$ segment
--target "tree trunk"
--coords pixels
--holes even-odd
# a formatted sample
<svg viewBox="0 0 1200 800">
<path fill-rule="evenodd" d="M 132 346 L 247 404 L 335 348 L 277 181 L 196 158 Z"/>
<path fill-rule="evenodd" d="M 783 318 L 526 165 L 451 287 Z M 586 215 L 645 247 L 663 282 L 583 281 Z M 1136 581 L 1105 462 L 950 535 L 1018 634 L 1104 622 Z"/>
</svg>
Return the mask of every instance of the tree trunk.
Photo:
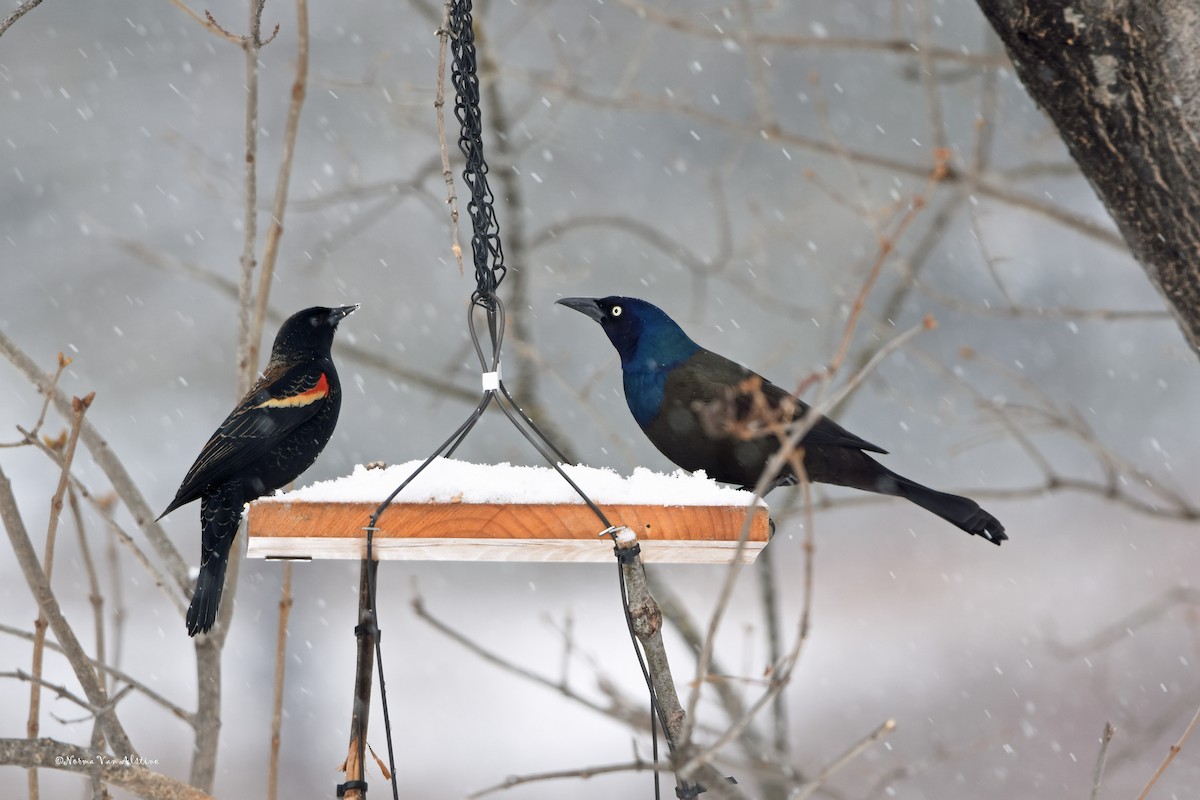
<svg viewBox="0 0 1200 800">
<path fill-rule="evenodd" d="M 1132 252 L 1168 302 L 1193 350 L 1200 354 L 1200 46 L 1200 8 L 1194 0 L 1083 0 L 1069 4 L 1056 0 L 976 0 L 986 17 L 1004 42 L 1024 87 L 1055 123 L 1070 152 L 1106 206 Z"/>
</svg>

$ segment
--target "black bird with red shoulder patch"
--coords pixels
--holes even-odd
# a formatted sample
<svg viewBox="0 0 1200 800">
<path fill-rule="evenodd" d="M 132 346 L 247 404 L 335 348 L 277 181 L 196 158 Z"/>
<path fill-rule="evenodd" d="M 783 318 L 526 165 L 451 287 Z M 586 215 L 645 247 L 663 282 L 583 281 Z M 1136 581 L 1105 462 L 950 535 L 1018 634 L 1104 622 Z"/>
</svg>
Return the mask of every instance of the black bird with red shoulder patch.
<svg viewBox="0 0 1200 800">
<path fill-rule="evenodd" d="M 312 465 L 332 435 L 339 413 L 341 399 L 340 382 L 330 354 L 337 324 L 360 306 L 353 305 L 333 308 L 312 307 L 296 313 L 283 323 L 273 344 L 271 356 L 263 375 L 207 442 L 179 488 L 174 499 L 160 517 L 198 498 L 201 502 L 202 547 L 200 572 L 187 616 L 188 635 L 208 631 L 216 621 L 229 555 L 246 503 L 286 485 Z"/>
</svg>

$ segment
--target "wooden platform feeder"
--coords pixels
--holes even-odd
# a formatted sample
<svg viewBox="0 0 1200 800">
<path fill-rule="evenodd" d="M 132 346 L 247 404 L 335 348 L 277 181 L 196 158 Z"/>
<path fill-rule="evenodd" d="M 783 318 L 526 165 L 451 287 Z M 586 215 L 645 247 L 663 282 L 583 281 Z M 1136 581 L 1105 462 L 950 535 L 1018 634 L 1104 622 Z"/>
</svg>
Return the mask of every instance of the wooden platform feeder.
<svg viewBox="0 0 1200 800">
<path fill-rule="evenodd" d="M 525 561 L 612 562 L 612 540 L 598 536 L 602 528 L 596 516 L 558 474 L 549 468 L 484 465 L 437 459 L 397 497 L 380 519 L 373 545 L 378 559 L 457 561 Z M 761 501 L 750 509 L 751 493 L 722 487 L 702 477 L 680 473 L 665 475 L 638 468 L 630 478 L 587 467 L 566 467 L 568 473 L 598 505 L 613 524 L 631 527 L 642 544 L 642 560 L 652 563 L 730 563 L 748 513 L 751 517 L 749 535 L 740 560 L 752 563 L 769 538 L 769 509 Z M 365 527 L 378 504 L 418 466 L 418 461 L 382 469 L 357 468 L 353 475 L 251 503 L 248 515 L 248 555 L 268 559 L 362 559 L 365 555 Z"/>
</svg>

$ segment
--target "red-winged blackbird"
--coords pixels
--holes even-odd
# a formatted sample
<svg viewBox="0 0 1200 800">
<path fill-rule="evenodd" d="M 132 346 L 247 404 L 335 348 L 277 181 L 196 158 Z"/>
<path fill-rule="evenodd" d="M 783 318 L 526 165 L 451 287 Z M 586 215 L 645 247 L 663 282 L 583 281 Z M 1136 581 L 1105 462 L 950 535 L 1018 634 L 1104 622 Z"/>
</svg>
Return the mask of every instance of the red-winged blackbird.
<svg viewBox="0 0 1200 800">
<path fill-rule="evenodd" d="M 284 322 L 277 334 L 265 373 L 212 436 L 185 477 L 174 499 L 160 517 L 198 498 L 201 502 L 202 547 L 200 572 L 186 619 L 189 635 L 207 631 L 215 624 L 229 555 L 246 503 L 292 482 L 314 462 L 332 435 L 339 413 L 341 398 L 339 379 L 331 357 L 331 346 L 338 323 L 360 306 L 356 305 L 334 308 L 314 307 L 298 312 Z"/>
</svg>

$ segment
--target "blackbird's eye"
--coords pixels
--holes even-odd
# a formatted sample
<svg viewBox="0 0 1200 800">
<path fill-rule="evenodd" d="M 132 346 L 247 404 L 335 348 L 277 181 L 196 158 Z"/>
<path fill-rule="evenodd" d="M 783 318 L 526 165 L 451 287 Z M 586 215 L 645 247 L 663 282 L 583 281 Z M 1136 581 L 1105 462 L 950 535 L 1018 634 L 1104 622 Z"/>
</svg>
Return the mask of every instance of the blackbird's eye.
<svg viewBox="0 0 1200 800">
<path fill-rule="evenodd" d="M 623 311 L 622 307 L 618 305 L 614 305 L 609 312 L 612 317 L 620 317 Z"/>
</svg>

